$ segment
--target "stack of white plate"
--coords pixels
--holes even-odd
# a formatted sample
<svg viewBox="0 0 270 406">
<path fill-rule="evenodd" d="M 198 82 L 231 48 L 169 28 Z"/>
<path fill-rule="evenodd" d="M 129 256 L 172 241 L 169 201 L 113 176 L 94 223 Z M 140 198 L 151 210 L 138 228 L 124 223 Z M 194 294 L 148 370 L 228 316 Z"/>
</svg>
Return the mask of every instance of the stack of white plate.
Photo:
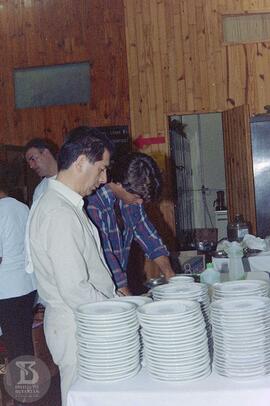
<svg viewBox="0 0 270 406">
<path fill-rule="evenodd" d="M 77 310 L 76 314 L 79 367 L 79 373 L 81 377 L 91 380 L 104 381 L 110 381 L 121 380 L 136 375 L 140 368 L 140 343 L 138 331 L 139 327 L 136 311 L 136 307 L 134 304 L 122 301 L 105 301 L 103 302 L 93 303 L 80 306 Z"/>
<path fill-rule="evenodd" d="M 213 291 L 212 300 L 216 300 L 226 298 L 237 298 L 255 296 L 269 296 L 269 284 L 267 281 L 257 280 L 244 280 L 240 281 L 232 281 L 220 283 L 213 284 Z"/>
<path fill-rule="evenodd" d="M 211 307 L 214 344 L 214 366 L 216 371 L 221 375 L 236 379 L 248 379 L 265 375 L 270 374 L 270 299 L 265 297 L 249 297 L 251 298 L 229 299 L 218 300 L 212 303 Z"/>
<path fill-rule="evenodd" d="M 159 380 L 176 381 L 183 381 L 201 379 L 209 375 L 211 371 L 207 337 L 204 319 L 200 307 L 199 303 L 186 300 L 165 300 L 147 304 L 138 308 L 137 311 L 142 330 L 145 352 L 146 362 L 146 366 L 151 376 Z"/>
<path fill-rule="evenodd" d="M 139 306 L 141 306 L 147 303 L 151 303 L 152 301 L 152 299 L 150 297 L 146 296 L 119 296 L 109 300 L 112 301 L 128 302 L 132 303 L 138 307 Z"/>
<path fill-rule="evenodd" d="M 180 274 L 176 274 L 178 275 L 173 276 L 168 280 L 169 284 L 175 284 L 184 282 L 191 283 L 193 282 L 194 284 L 194 278 L 191 276 Z"/>
<path fill-rule="evenodd" d="M 210 311 L 210 301 L 208 293 L 208 288 L 206 284 L 200 283 L 180 282 L 176 284 L 171 284 L 161 285 L 156 287 L 152 289 L 152 296 L 155 301 L 160 300 L 177 299 L 194 300 L 200 303 L 201 309 L 205 320 L 207 331 L 208 338 L 209 342 L 209 349 L 212 348 L 212 336 L 211 332 Z"/>
<path fill-rule="evenodd" d="M 152 303 L 152 299 L 150 297 L 144 296 L 120 296 L 109 300 L 114 301 L 121 301 L 128 302 L 132 303 L 137 307 L 141 306 L 147 303 Z M 142 365 L 145 365 L 144 349 L 142 336 L 141 333 L 141 328 L 139 328 L 140 349 L 140 357 Z"/>
</svg>

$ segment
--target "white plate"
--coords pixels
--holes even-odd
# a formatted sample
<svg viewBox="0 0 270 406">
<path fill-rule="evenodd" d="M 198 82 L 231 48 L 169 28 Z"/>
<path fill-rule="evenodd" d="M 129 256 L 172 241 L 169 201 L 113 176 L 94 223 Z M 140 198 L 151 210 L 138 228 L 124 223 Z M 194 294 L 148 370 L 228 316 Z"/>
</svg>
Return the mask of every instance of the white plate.
<svg viewBox="0 0 270 406">
<path fill-rule="evenodd" d="M 139 365 L 140 359 L 139 354 L 135 355 L 137 356 L 129 357 L 124 360 L 112 360 L 109 362 L 105 360 L 104 361 L 86 360 L 79 358 L 79 364 L 84 366 L 85 368 L 89 368 L 89 370 L 92 370 L 97 371 L 101 369 L 102 372 L 105 371 L 125 369 L 134 365 L 134 368 Z"/>
<path fill-rule="evenodd" d="M 79 368 L 79 375 L 86 379 L 94 380 L 99 381 L 116 381 L 125 379 L 130 378 L 136 375 L 140 371 L 141 367 L 142 366 L 139 366 L 134 369 L 130 371 L 119 373 L 121 374 L 101 374 L 89 373 L 87 370 Z"/>
<path fill-rule="evenodd" d="M 104 353 L 104 356 L 108 354 L 106 353 L 120 353 L 129 351 L 133 351 L 141 346 L 139 342 L 134 342 L 133 344 L 129 344 L 125 346 L 121 347 L 115 347 L 111 346 L 111 347 L 106 346 L 102 347 L 97 347 L 93 346 L 92 348 L 86 348 L 83 343 L 79 343 L 79 348 L 86 351 L 90 354 L 90 353 L 98 355 L 99 354 L 103 355 Z"/>
<path fill-rule="evenodd" d="M 121 359 L 132 357 L 138 355 L 139 355 L 139 348 L 133 348 L 132 350 L 128 350 L 120 353 L 121 352 L 101 353 L 91 353 L 84 351 L 80 351 L 79 354 L 80 359 L 85 360 L 96 360 L 105 361 L 110 359 L 112 360 Z"/>
<path fill-rule="evenodd" d="M 180 374 L 182 375 L 177 374 L 173 374 L 156 372 L 155 370 L 149 370 L 149 374 L 150 374 L 152 378 L 159 380 L 166 381 L 175 381 L 182 382 L 199 380 L 205 378 L 210 375 L 211 371 L 210 367 L 206 368 L 205 370 L 189 375 Z"/>
<path fill-rule="evenodd" d="M 79 314 L 84 315 L 91 318 L 98 318 L 107 317 L 112 318 L 112 317 L 131 312 L 131 313 L 135 311 L 136 307 L 134 304 L 127 302 L 121 302 L 103 301 L 101 302 L 97 302 L 81 305 L 77 308 L 76 312 Z"/>
<path fill-rule="evenodd" d="M 127 347 L 134 344 L 140 343 L 140 337 L 138 333 L 136 336 L 129 337 L 128 336 L 126 340 L 112 341 L 113 342 L 107 341 L 90 339 L 80 336 L 77 334 L 76 338 L 79 345 L 83 345 L 87 348 L 93 349 L 97 348 L 95 349 L 101 348 L 99 349 L 108 348 L 115 348 L 119 349 Z"/>
<path fill-rule="evenodd" d="M 215 289 L 220 290 L 229 290 L 234 288 L 246 286 L 257 287 L 265 287 L 269 286 L 269 283 L 265 281 L 259 280 L 244 280 L 240 281 L 229 281 L 220 283 L 216 283 L 213 285 Z"/>
<path fill-rule="evenodd" d="M 91 318 L 85 315 L 83 315 L 75 314 L 75 317 L 78 322 L 83 323 L 90 325 L 105 325 L 103 324 L 113 325 L 118 324 L 116 323 L 123 324 L 132 321 L 136 318 L 136 312 L 135 314 L 133 310 L 132 311 L 128 313 L 128 312 L 121 314 L 117 314 L 109 316 L 109 315 L 99 317 Z M 124 302 L 122 303 L 126 303 L 128 302 Z"/>
<path fill-rule="evenodd" d="M 81 336 L 79 331 L 77 331 L 76 336 L 77 339 L 81 341 L 81 338 L 87 345 L 91 345 L 91 343 L 97 343 L 101 345 L 106 344 L 120 345 L 124 342 L 136 340 L 139 335 L 140 338 L 138 331 L 132 332 L 127 332 L 126 334 L 120 335 L 111 336 L 107 335 L 99 336 L 98 337 L 94 335 L 92 336 L 88 335 L 87 339 L 85 341 L 85 337 Z"/>
<path fill-rule="evenodd" d="M 153 343 L 146 343 L 145 341 L 145 350 L 147 351 L 148 348 L 152 349 L 154 351 L 162 351 L 166 352 L 167 350 L 164 346 L 164 344 L 157 343 L 151 342 Z M 194 343 L 192 342 L 188 342 L 181 344 L 177 350 L 179 352 L 186 351 L 192 351 L 194 348 Z M 203 348 L 207 348 L 208 344 L 208 340 L 207 338 L 203 338 L 201 341 L 196 343 L 196 349 Z"/>
<path fill-rule="evenodd" d="M 204 350 L 203 352 L 195 357 L 192 357 L 188 358 L 185 354 L 175 357 L 168 355 L 167 359 L 166 360 L 162 358 L 157 357 L 156 354 L 150 354 L 146 351 L 146 359 L 148 364 L 160 366 L 159 367 L 161 368 L 166 367 L 175 367 L 182 368 L 186 369 L 199 364 L 200 365 L 204 363 L 205 363 L 209 364 L 210 360 L 208 351 Z"/>
<path fill-rule="evenodd" d="M 182 275 L 176 275 L 171 277 L 170 277 L 168 281 L 170 283 L 182 283 L 184 281 L 190 283 L 194 283 L 194 278 L 192 276 Z"/>
<path fill-rule="evenodd" d="M 111 354 L 106 355 L 106 354 L 101 355 L 93 354 L 89 355 L 89 354 L 85 352 L 81 353 L 78 354 L 78 357 L 81 361 L 86 362 L 90 362 L 91 359 L 91 364 L 95 365 L 95 364 L 99 365 L 104 363 L 109 366 L 112 364 L 119 364 L 128 362 L 131 360 L 139 359 L 140 353 L 140 351 L 137 351 L 133 350 L 135 351 L 130 351 L 125 353 Z M 108 360 L 110 360 L 110 364 L 108 364 Z"/>
<path fill-rule="evenodd" d="M 259 368 L 255 369 L 240 370 L 232 369 L 223 369 L 216 366 L 213 367 L 221 373 L 229 375 L 227 376 L 241 377 L 245 377 L 262 376 L 268 375 L 270 373 L 270 369 Z"/>
<path fill-rule="evenodd" d="M 147 328 L 160 328 L 166 329 L 171 326 L 173 326 L 176 328 L 186 327 L 193 324 L 197 324 L 199 322 L 203 322 L 204 318 L 201 312 L 197 311 L 196 313 L 175 316 L 173 317 L 169 316 L 161 319 L 157 317 L 147 316 L 143 315 L 139 315 L 140 323 Z"/>
<path fill-rule="evenodd" d="M 79 332 L 83 333 L 88 333 L 92 335 L 99 335 L 105 333 L 110 335 L 114 335 L 122 332 L 123 333 L 130 331 L 130 332 L 138 330 L 139 326 L 139 322 L 135 321 L 133 323 L 126 325 L 121 326 L 105 327 L 106 326 L 99 327 L 95 326 L 95 327 L 82 326 L 78 326 L 78 328 Z"/>
<path fill-rule="evenodd" d="M 218 300 L 212 303 L 211 308 L 212 312 L 219 311 L 222 313 L 228 314 L 231 312 L 235 312 L 236 315 L 242 314 L 243 313 L 249 316 L 252 312 L 263 311 L 270 308 L 270 299 L 266 297 L 244 297 L 246 298 L 230 299 L 224 299 Z"/>
<path fill-rule="evenodd" d="M 107 342 L 100 342 L 92 340 L 85 340 L 84 338 L 78 337 L 77 336 L 78 345 L 83 346 L 88 349 L 96 349 L 115 348 L 119 350 L 123 348 L 127 348 L 132 345 L 138 344 L 140 343 L 140 339 L 138 335 L 137 336 L 131 339 L 125 340 L 127 341 L 111 342 L 113 343 Z"/>
<path fill-rule="evenodd" d="M 174 315 L 191 314 L 195 313 L 200 312 L 200 307 L 198 303 L 186 300 L 171 300 L 165 301 L 149 303 L 144 305 L 137 309 L 138 315 L 147 316 L 154 317 L 158 317 L 165 318 Z"/>
<path fill-rule="evenodd" d="M 110 301 L 114 301 L 127 302 L 135 304 L 137 306 L 141 306 L 145 304 L 153 302 L 152 301 L 152 299 L 148 297 L 144 296 L 120 296 L 122 297 L 118 297 L 111 299 L 110 300 Z"/>
<path fill-rule="evenodd" d="M 136 312 L 132 311 L 132 312 L 121 314 L 123 315 L 115 315 L 112 319 L 110 316 L 97 318 L 93 319 L 86 317 L 88 316 L 82 315 L 78 315 L 78 312 L 75 316 L 77 322 L 81 324 L 94 325 L 100 326 L 105 325 L 110 325 L 123 324 L 134 321 L 137 317 Z"/>
<path fill-rule="evenodd" d="M 104 348 L 104 350 L 102 353 L 102 349 L 97 349 L 93 348 L 93 350 L 82 348 L 84 347 L 79 347 L 80 349 L 80 354 L 84 353 L 90 356 L 100 357 L 103 358 L 111 356 L 111 357 L 119 355 L 120 356 L 124 354 L 133 353 L 137 353 L 140 347 L 139 343 L 134 345 L 122 349 L 116 348 Z"/>
<path fill-rule="evenodd" d="M 183 362 L 187 361 L 188 362 L 192 362 L 203 357 L 208 357 L 209 355 L 209 350 L 208 348 L 204 346 L 199 349 L 197 353 L 191 350 L 187 351 L 181 351 L 169 354 L 164 352 L 164 353 L 158 351 L 152 350 L 148 350 L 148 349 L 144 351 L 146 357 L 162 364 L 166 364 L 167 362 L 171 364 L 176 363 Z"/>
</svg>

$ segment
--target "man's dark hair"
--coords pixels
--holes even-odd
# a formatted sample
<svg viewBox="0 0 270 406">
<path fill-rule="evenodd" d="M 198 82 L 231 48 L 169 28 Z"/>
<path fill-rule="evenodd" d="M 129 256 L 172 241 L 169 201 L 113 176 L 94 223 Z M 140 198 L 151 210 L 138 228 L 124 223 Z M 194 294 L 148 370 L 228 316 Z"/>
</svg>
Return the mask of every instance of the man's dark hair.
<svg viewBox="0 0 270 406">
<path fill-rule="evenodd" d="M 9 162 L 1 160 L 0 163 L 0 191 L 5 192 L 3 193 L 9 194 L 12 190 L 13 188 L 17 186 L 18 179 L 20 176 L 20 169 L 19 165 L 9 163 Z"/>
<path fill-rule="evenodd" d="M 138 153 L 130 153 L 122 157 L 116 161 L 111 171 L 111 175 L 112 181 L 121 183 L 125 190 L 138 195 L 146 202 L 157 200 L 160 196 L 162 187 L 162 176 L 159 168 L 154 159 L 147 155 L 146 154 L 137 152 Z"/>
<path fill-rule="evenodd" d="M 110 141 L 108 137 L 103 133 L 96 128 L 92 127 L 84 126 L 80 126 L 73 129 L 66 135 L 64 143 L 70 140 L 74 140 L 77 138 L 75 137 L 80 137 L 83 135 L 94 137 L 101 140 L 103 143 L 104 141 L 105 148 L 109 151 L 111 155 L 114 153 L 114 145 L 112 141 Z"/>
<path fill-rule="evenodd" d="M 90 163 L 94 163 L 98 161 L 102 160 L 103 154 L 106 148 L 110 153 L 110 143 L 104 137 L 100 136 L 98 132 L 94 129 L 90 128 L 85 132 L 85 127 L 79 127 L 74 129 L 67 135 L 66 140 L 60 149 L 58 156 L 58 171 L 62 170 L 67 169 L 73 164 L 80 155 L 85 155 Z"/>
<path fill-rule="evenodd" d="M 45 150 L 43 149 L 48 149 L 55 159 L 57 159 L 58 149 L 59 149 L 57 145 L 52 141 L 50 139 L 44 138 L 34 138 L 27 143 L 24 148 L 24 153 L 26 154 L 28 150 L 32 148 L 36 148 L 41 151 Z"/>
</svg>

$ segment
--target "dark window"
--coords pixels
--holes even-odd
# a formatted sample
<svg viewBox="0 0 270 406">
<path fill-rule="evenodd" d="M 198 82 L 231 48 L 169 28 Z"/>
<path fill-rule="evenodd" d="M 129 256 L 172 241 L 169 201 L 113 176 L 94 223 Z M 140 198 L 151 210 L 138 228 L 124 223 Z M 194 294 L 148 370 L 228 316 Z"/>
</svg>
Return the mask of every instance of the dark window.
<svg viewBox="0 0 270 406">
<path fill-rule="evenodd" d="M 18 109 L 70 104 L 87 103 L 90 101 L 90 66 L 88 62 L 82 62 L 69 64 L 40 67 L 35 67 L 23 69 L 14 69 L 15 100 L 15 105 Z"/>
</svg>

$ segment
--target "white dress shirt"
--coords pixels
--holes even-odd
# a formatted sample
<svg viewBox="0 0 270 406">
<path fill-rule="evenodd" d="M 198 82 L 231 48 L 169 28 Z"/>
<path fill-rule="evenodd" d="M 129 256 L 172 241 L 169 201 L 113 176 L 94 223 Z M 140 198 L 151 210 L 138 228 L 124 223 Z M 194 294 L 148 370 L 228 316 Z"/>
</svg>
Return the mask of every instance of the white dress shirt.
<svg viewBox="0 0 270 406">
<path fill-rule="evenodd" d="M 35 290 L 35 286 L 32 277 L 25 272 L 25 252 L 24 245 L 25 231 L 29 210 L 27 206 L 13 198 L 10 197 L 0 198 L 0 257 L 2 261 L 0 265 L 0 299 L 4 299 L 22 296 L 27 294 Z"/>
<path fill-rule="evenodd" d="M 30 254 L 29 232 L 29 227 L 31 219 L 32 216 L 36 206 L 40 198 L 46 190 L 47 190 L 48 186 L 49 179 L 56 179 L 57 174 L 53 176 L 48 178 L 44 177 L 42 180 L 36 187 L 33 194 L 32 204 L 28 218 L 27 225 L 26 223 L 25 242 L 25 250 L 26 254 L 25 257 L 25 266 L 26 272 L 30 274 L 34 272 L 33 265 Z M 32 278 L 35 279 L 35 277 Z"/>
<path fill-rule="evenodd" d="M 55 175 L 51 177 L 44 177 L 41 181 L 36 187 L 34 191 L 32 201 L 34 202 L 47 190 L 49 179 L 55 179 L 56 177 L 56 175 Z"/>
<path fill-rule="evenodd" d="M 114 296 L 115 289 L 110 272 L 105 262 L 97 230 L 83 210 L 83 200 L 81 196 L 57 180 L 49 180 L 47 190 L 39 200 L 35 208 L 30 221 L 30 253 L 35 274 L 37 278 L 39 295 L 46 305 L 75 309 L 79 304 L 98 301 Z"/>
</svg>

